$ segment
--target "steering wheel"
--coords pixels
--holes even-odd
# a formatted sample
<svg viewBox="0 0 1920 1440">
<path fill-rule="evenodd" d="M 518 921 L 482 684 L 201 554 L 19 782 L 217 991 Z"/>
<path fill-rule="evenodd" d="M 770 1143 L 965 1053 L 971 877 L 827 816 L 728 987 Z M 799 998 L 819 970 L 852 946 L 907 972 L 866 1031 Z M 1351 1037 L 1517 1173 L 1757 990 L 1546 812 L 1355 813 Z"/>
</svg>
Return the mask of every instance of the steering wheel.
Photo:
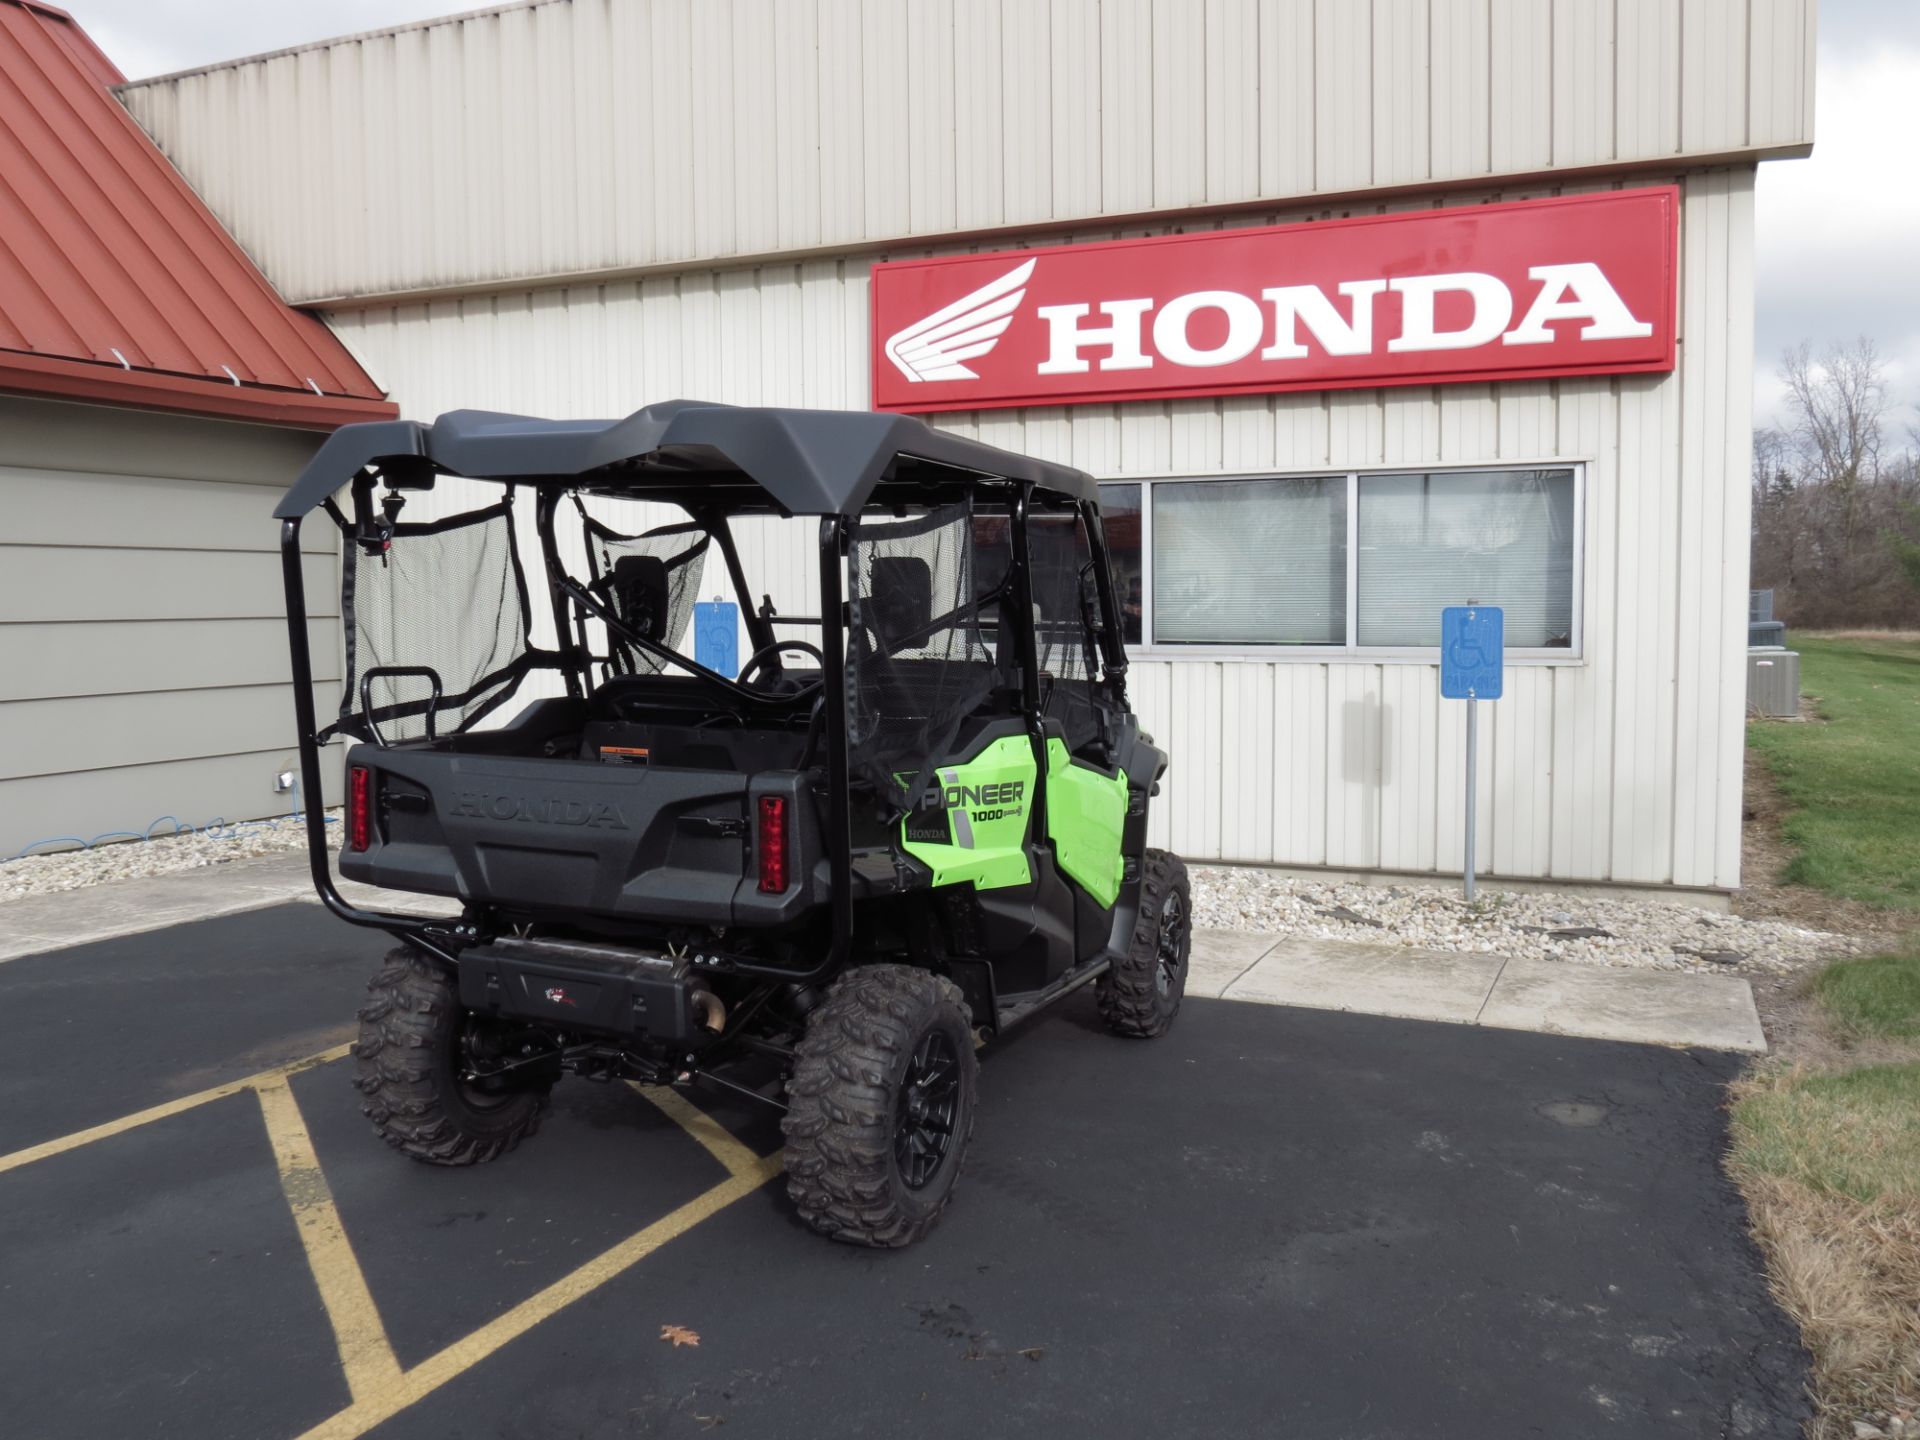
<svg viewBox="0 0 1920 1440">
<path fill-rule="evenodd" d="M 813 658 L 822 670 L 822 679 L 800 688 L 795 694 L 805 693 L 820 686 L 824 679 L 825 661 L 822 652 L 810 643 L 798 640 L 781 640 L 756 650 L 747 660 L 736 676 L 735 683 L 744 687 L 751 675 L 771 662 L 777 663 L 777 657 L 780 652 L 791 650 L 805 654 Z"/>
</svg>

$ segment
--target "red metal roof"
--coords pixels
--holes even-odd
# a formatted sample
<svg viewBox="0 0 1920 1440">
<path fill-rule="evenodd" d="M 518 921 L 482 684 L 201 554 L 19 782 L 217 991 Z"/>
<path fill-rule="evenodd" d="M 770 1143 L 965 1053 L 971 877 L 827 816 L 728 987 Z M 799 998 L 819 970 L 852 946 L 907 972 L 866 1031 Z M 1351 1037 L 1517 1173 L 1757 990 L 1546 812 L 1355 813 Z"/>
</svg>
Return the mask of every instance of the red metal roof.
<svg viewBox="0 0 1920 1440">
<path fill-rule="evenodd" d="M 342 344 L 314 315 L 289 308 L 108 89 L 124 77 L 66 13 L 38 0 L 0 0 L 0 390 L 318 428 L 398 413 Z"/>
</svg>

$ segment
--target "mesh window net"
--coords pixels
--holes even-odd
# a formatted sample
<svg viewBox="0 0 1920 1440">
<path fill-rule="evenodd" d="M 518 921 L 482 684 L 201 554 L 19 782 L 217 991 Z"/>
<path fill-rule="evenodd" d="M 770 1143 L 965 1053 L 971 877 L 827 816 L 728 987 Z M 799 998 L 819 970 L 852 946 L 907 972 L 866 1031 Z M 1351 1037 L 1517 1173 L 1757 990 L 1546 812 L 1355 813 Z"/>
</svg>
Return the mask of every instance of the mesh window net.
<svg viewBox="0 0 1920 1440">
<path fill-rule="evenodd" d="M 361 712 L 363 683 L 378 733 L 388 741 L 418 739 L 428 734 L 430 716 L 436 735 L 467 730 L 511 696 L 528 666 L 527 603 L 510 501 L 436 522 L 394 526 L 389 544 L 373 553 L 356 540 L 345 545 L 343 599 L 346 613 L 347 677 L 337 730 L 372 739 L 367 716 Z M 437 703 L 427 674 L 371 674 L 394 667 L 431 672 L 440 684 Z"/>
<path fill-rule="evenodd" d="M 622 535 L 578 507 L 586 537 L 592 582 L 587 588 L 627 626 L 668 649 L 686 654 L 685 638 L 702 579 L 710 536 L 691 522 L 665 526 L 637 535 Z M 657 674 L 664 668 L 662 659 L 610 630 L 607 637 L 608 672 L 615 675 Z"/>
<path fill-rule="evenodd" d="M 1088 620 L 1092 574 L 1092 550 L 1081 518 L 1068 514 L 1033 514 L 1028 521 L 1028 547 L 1043 714 L 1062 725 L 1069 751 L 1078 751 L 1102 737 L 1101 714 L 1093 687 L 1100 673 Z"/>
<path fill-rule="evenodd" d="M 997 582 L 994 557 L 979 553 L 971 507 L 956 503 L 907 520 L 856 521 L 849 546 L 848 725 L 850 759 L 854 772 L 897 808 L 904 809 L 949 750 L 963 720 L 987 699 L 997 682 L 995 654 L 979 623 L 982 574 L 990 593 Z"/>
</svg>

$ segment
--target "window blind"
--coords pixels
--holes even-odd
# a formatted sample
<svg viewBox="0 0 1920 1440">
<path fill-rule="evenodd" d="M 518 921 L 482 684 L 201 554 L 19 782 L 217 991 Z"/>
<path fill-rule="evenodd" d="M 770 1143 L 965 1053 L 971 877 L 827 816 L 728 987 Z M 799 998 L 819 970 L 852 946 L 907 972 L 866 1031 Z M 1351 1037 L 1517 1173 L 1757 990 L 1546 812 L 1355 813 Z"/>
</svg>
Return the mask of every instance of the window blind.
<svg viewBox="0 0 1920 1440">
<path fill-rule="evenodd" d="M 1149 488 L 1152 511 L 1152 629 L 1156 644 L 1344 645 L 1346 638 L 1346 481 L 1344 476 L 1302 479 L 1263 479 L 1156 484 Z"/>
<path fill-rule="evenodd" d="M 1442 606 L 1474 602 L 1504 608 L 1506 645 L 1538 649 L 1572 645 L 1574 480 L 1571 469 L 1360 476 L 1358 483 L 1357 640 L 1361 646 L 1437 646 Z"/>
</svg>

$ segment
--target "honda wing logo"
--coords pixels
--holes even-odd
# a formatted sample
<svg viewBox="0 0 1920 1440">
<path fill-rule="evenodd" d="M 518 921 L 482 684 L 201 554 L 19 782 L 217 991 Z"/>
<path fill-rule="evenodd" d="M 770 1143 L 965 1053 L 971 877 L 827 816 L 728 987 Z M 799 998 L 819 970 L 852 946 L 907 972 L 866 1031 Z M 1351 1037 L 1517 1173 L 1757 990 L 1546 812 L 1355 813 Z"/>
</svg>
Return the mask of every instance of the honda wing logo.
<svg viewBox="0 0 1920 1440">
<path fill-rule="evenodd" d="M 960 362 L 985 356 L 993 350 L 1022 301 L 1037 260 L 1029 259 L 1004 275 L 890 337 L 883 348 L 887 357 L 910 382 L 979 378 L 976 372 Z"/>
</svg>

